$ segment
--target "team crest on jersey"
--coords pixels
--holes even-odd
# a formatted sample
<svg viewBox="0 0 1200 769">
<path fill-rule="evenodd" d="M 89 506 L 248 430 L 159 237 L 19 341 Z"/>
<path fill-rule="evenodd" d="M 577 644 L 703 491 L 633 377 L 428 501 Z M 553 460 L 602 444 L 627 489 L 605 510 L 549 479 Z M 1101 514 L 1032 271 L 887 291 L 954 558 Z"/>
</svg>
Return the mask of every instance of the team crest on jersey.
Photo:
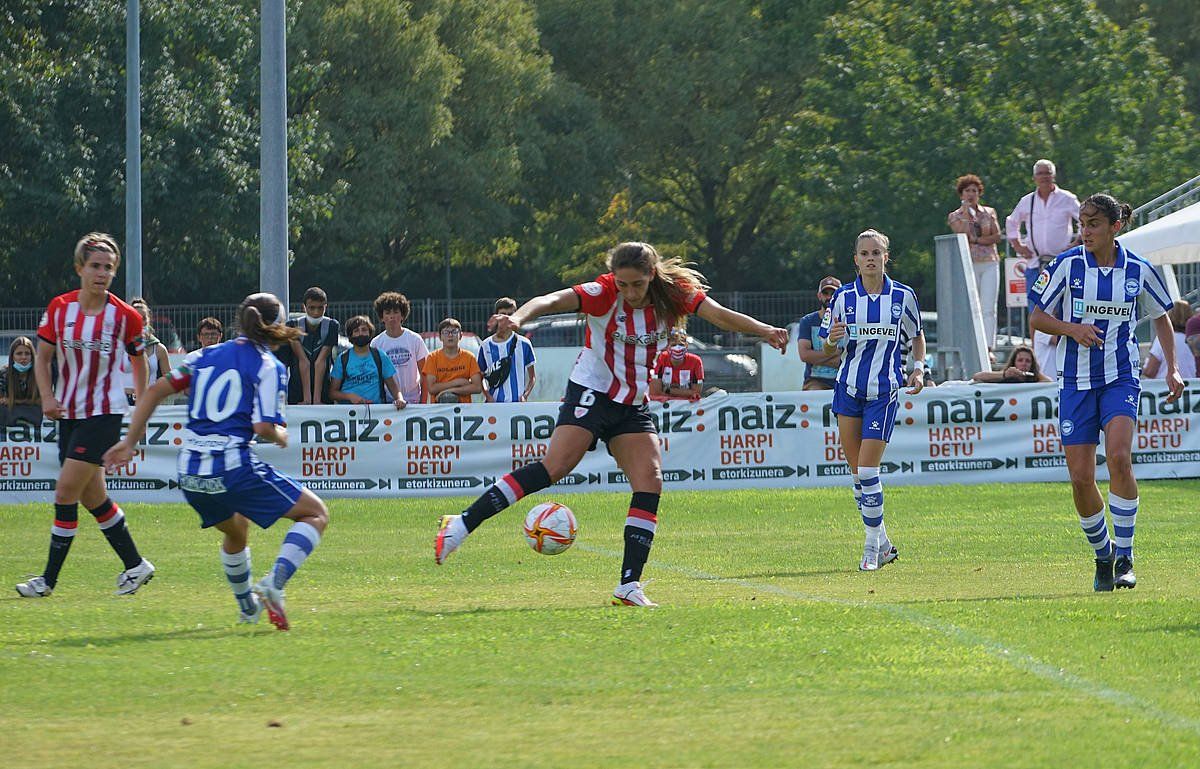
<svg viewBox="0 0 1200 769">
<path fill-rule="evenodd" d="M 1050 274 L 1048 270 L 1043 270 L 1039 275 L 1033 287 L 1034 291 L 1039 293 L 1047 287 L 1050 281 Z"/>
<path fill-rule="evenodd" d="M 577 419 L 582 419 L 588 413 L 589 409 L 585 407 L 578 407 L 578 406 L 574 408 L 574 414 Z"/>
<path fill-rule="evenodd" d="M 1073 432 L 1074 426 L 1072 420 L 1062 420 L 1061 427 L 1060 431 L 1063 436 L 1069 436 Z"/>
<path fill-rule="evenodd" d="M 893 303 L 891 307 L 891 314 L 894 319 L 899 319 L 903 312 L 903 308 L 901 304 Z"/>
<path fill-rule="evenodd" d="M 602 285 L 595 281 L 582 284 L 581 287 L 584 292 L 591 296 L 600 296 L 603 291 Z"/>
<path fill-rule="evenodd" d="M 1137 295 L 1140 285 L 1138 281 L 1134 279 L 1127 279 L 1125 282 L 1125 290 L 1128 295 Z"/>
</svg>

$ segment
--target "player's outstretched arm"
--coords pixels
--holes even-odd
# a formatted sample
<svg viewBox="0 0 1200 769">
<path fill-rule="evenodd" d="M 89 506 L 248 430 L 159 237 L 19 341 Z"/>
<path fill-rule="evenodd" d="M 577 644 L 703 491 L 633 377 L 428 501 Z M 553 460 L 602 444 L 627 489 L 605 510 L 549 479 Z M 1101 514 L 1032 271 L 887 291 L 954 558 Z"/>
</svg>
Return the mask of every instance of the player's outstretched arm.
<svg viewBox="0 0 1200 769">
<path fill-rule="evenodd" d="M 785 353 L 788 341 L 788 332 L 784 329 L 771 326 L 752 317 L 725 307 L 708 295 L 696 310 L 696 315 L 725 330 L 738 332 L 758 337 L 774 348 Z"/>
<path fill-rule="evenodd" d="M 162 378 L 146 389 L 136 403 L 125 438 L 107 450 L 102 459 L 105 467 L 110 471 L 127 463 L 132 457 L 136 445 L 145 434 L 148 421 L 153 412 L 162 401 L 174 393 L 175 389 L 169 378 Z"/>
<path fill-rule="evenodd" d="M 526 322 L 542 315 L 551 313 L 579 311 L 580 307 L 579 298 L 570 287 L 530 299 L 511 315 L 495 314 L 489 320 L 487 326 L 489 330 L 496 331 L 507 329 L 516 332 Z"/>
</svg>

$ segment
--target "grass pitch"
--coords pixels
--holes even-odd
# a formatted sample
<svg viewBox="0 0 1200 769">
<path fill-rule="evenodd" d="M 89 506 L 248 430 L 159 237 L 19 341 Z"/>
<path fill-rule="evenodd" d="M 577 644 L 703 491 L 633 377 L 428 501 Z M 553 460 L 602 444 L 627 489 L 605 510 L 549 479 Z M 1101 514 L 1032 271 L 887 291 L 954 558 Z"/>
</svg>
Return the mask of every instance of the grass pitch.
<svg viewBox="0 0 1200 769">
<path fill-rule="evenodd" d="M 442 567 L 433 566 L 431 545 L 437 513 L 461 509 L 460 500 L 332 501 L 328 536 L 287 590 L 293 631 L 241 626 L 216 556 L 218 535 L 197 530 L 197 517 L 184 505 L 128 505 L 127 513 L 139 545 L 160 571 L 136 597 L 112 596 L 119 563 L 86 513 L 55 595 L 46 600 L 19 600 L 10 585 L 44 564 L 50 518 L 48 505 L 0 507 L 0 569 L 7 597 L 0 598 L 0 765 L 7 767 L 733 767 L 1179 767 L 1200 765 L 1200 609 L 1195 531 L 1200 482 L 1143 482 L 1137 541 L 1138 589 L 1099 596 L 1091 592 L 1092 563 L 1063 484 L 887 488 L 888 526 L 902 557 L 876 574 L 859 574 L 862 530 L 848 489 L 666 494 L 648 576 L 657 611 L 606 605 L 618 571 L 626 494 L 552 495 L 576 510 L 582 530 L 575 548 L 553 559 L 532 553 L 519 535 L 528 500 L 485 525 Z M 286 525 L 252 535 L 256 577 L 270 566 Z"/>
</svg>

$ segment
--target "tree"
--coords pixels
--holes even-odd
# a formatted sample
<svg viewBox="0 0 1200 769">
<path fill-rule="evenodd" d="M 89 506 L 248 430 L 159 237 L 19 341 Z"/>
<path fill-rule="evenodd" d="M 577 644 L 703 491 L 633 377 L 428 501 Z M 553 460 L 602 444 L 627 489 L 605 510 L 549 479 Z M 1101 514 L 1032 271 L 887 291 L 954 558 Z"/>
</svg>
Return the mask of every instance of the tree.
<svg viewBox="0 0 1200 769">
<path fill-rule="evenodd" d="M 258 284 L 258 27 L 255 3 L 242 0 L 203 3 L 163 0 L 147 7 L 142 16 L 144 286 L 153 302 L 195 301 L 199 287 L 205 300 L 234 302 Z M 106 230 L 124 239 L 124 3 L 111 0 L 70 2 L 23 0 L 9 5 L 0 44 L 0 74 L 7 85 L 0 99 L 0 135 L 7 137 L 4 174 L 0 174 L 0 293 L 13 304 L 36 304 L 65 285 L 75 239 L 90 229 Z M 292 236 L 330 207 L 332 192 L 310 188 L 319 171 L 313 159 L 323 140 L 310 113 L 292 114 L 289 125 Z"/>
</svg>

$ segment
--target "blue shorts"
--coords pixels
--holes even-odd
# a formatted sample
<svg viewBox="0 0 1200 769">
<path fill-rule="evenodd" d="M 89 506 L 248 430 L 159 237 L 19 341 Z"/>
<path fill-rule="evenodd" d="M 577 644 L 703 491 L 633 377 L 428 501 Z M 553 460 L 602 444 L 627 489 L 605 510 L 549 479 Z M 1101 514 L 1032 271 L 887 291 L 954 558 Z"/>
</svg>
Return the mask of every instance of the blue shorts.
<svg viewBox="0 0 1200 769">
<path fill-rule="evenodd" d="M 1075 390 L 1061 389 L 1059 395 L 1059 431 L 1061 443 L 1065 445 L 1098 445 L 1100 432 L 1112 418 L 1119 416 L 1127 416 L 1137 422 L 1140 383 L 1126 380 L 1087 390 Z"/>
<path fill-rule="evenodd" d="M 836 415 L 862 419 L 862 439 L 870 439 L 888 442 L 892 433 L 898 406 L 898 391 L 893 391 L 887 395 L 871 400 L 849 395 L 844 385 L 838 383 L 835 387 L 831 410 Z"/>
<path fill-rule="evenodd" d="M 251 463 L 219 475 L 204 476 L 179 474 L 179 483 L 189 504 L 200 514 L 203 529 L 220 523 L 239 513 L 263 528 L 267 528 L 290 511 L 302 494 L 303 488 L 294 480 L 277 472 L 274 468 L 258 459 L 252 459 Z"/>
</svg>

